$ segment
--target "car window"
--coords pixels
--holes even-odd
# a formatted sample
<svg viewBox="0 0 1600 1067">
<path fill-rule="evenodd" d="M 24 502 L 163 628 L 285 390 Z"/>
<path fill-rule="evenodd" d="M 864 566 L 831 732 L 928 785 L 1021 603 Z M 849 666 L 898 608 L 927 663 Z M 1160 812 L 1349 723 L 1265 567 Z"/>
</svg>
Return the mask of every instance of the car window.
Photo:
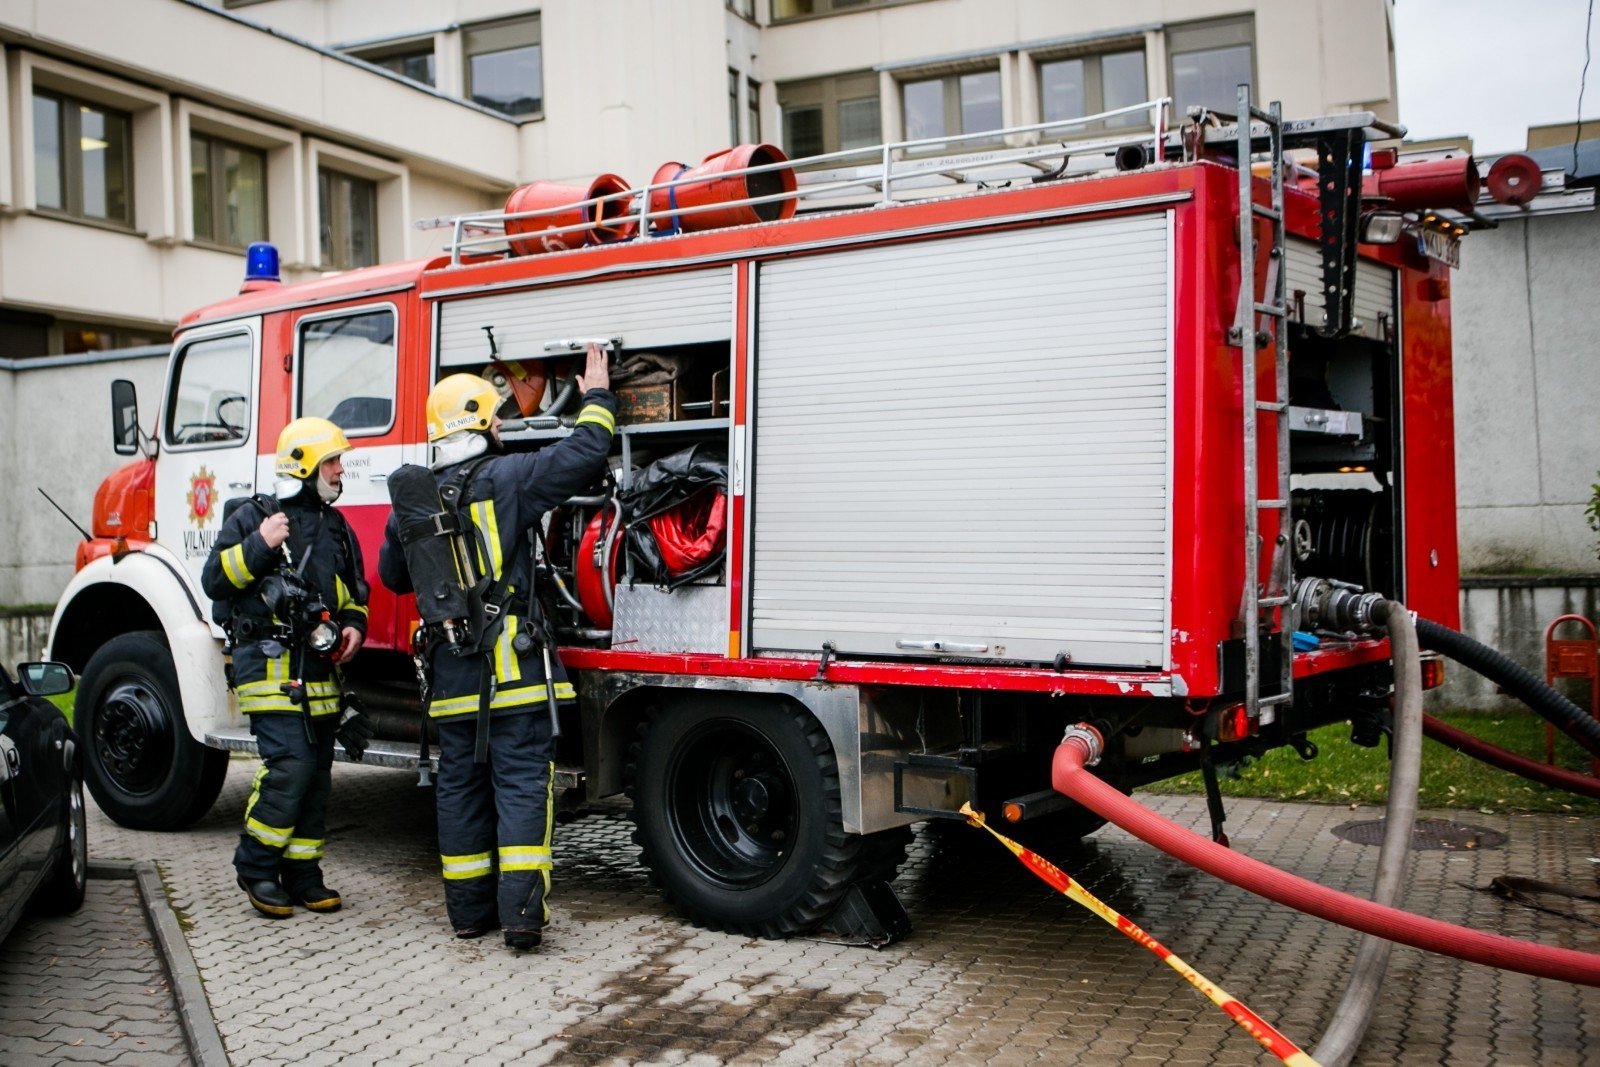
<svg viewBox="0 0 1600 1067">
<path fill-rule="evenodd" d="M 328 418 L 351 436 L 380 434 L 392 427 L 397 376 L 394 310 L 387 308 L 303 321 L 299 333 L 300 364 L 297 415 Z"/>
<path fill-rule="evenodd" d="M 216 443 L 242 444 L 249 435 L 252 412 L 251 364 L 252 348 L 250 336 L 245 333 L 197 341 L 184 346 L 179 352 L 167 407 L 166 438 L 168 444 L 177 445 Z"/>
</svg>

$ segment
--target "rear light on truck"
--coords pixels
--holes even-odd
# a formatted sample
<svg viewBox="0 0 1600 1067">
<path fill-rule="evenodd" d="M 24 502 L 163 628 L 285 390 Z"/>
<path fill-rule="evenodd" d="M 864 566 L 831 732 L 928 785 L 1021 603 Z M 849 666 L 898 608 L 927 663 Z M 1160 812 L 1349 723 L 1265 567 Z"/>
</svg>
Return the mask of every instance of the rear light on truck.
<svg viewBox="0 0 1600 1067">
<path fill-rule="evenodd" d="M 1441 687 L 1445 679 L 1445 663 L 1442 654 L 1435 652 L 1423 652 L 1420 659 L 1422 687 L 1424 691 Z"/>
<path fill-rule="evenodd" d="M 1256 720 L 1251 719 L 1244 704 L 1237 704 L 1222 709 L 1218 712 L 1217 725 L 1217 741 L 1222 742 L 1238 741 L 1255 733 L 1258 725 Z"/>
</svg>

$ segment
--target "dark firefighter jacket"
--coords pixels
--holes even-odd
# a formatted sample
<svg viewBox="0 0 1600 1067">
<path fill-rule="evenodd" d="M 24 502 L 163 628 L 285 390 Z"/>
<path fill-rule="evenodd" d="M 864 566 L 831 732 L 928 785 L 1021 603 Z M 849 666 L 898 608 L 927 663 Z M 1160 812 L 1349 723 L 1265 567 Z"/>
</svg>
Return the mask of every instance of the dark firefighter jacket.
<svg viewBox="0 0 1600 1067">
<path fill-rule="evenodd" d="M 332 715 L 339 711 L 339 694 L 330 658 L 302 649 L 288 649 L 271 659 L 262 650 L 262 642 L 288 621 L 272 617 L 260 595 L 260 580 L 278 569 L 291 570 L 282 552 L 268 549 L 258 527 L 270 513 L 265 506 L 276 502 L 270 497 L 252 497 L 235 507 L 224 522 L 202 572 L 202 589 L 213 601 L 213 618 L 230 629 L 234 644 L 232 680 L 243 714 L 301 711 L 280 687 L 296 675 L 305 681 L 312 716 Z M 290 521 L 288 545 L 298 566 L 309 546 L 313 552 L 302 578 L 321 598 L 340 630 L 350 626 L 365 634 L 367 626 L 366 586 L 360 548 L 340 513 L 317 498 L 314 488 L 308 488 L 279 505 Z"/>
<path fill-rule="evenodd" d="M 460 511 L 484 536 L 475 552 L 480 566 L 495 578 L 507 580 L 505 625 L 490 654 L 494 689 L 490 707 L 493 714 L 525 713 L 548 699 L 537 631 L 529 634 L 534 640 L 530 651 L 519 655 L 513 646 L 518 634 L 528 630 L 533 563 L 528 532 L 539 528 L 544 512 L 592 486 L 603 473 L 615 425 L 616 398 L 607 389 L 588 390 L 571 436 L 537 452 L 493 456 L 478 465 L 460 497 Z M 477 714 L 485 665 L 483 655 L 457 655 L 443 643 L 432 652 L 432 690 L 427 713 L 437 720 Z M 379 560 L 381 581 L 397 593 L 413 592 L 395 517 L 391 514 Z M 574 692 L 557 660 L 554 664 L 557 700 L 572 700 Z M 455 469 L 454 464 L 434 472 L 441 485 Z M 482 546 L 487 546 L 491 559 L 482 560 Z"/>
</svg>

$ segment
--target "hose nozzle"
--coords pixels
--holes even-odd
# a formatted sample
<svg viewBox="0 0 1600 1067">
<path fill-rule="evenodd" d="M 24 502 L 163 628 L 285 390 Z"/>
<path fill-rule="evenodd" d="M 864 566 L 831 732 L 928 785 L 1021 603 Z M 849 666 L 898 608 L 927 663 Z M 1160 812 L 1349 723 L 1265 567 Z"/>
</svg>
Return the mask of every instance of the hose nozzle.
<svg viewBox="0 0 1600 1067">
<path fill-rule="evenodd" d="M 1384 626 L 1388 617 L 1388 600 L 1383 594 L 1364 592 L 1358 585 L 1324 578 L 1305 578 L 1296 583 L 1293 604 L 1296 630 L 1374 633 Z"/>
</svg>

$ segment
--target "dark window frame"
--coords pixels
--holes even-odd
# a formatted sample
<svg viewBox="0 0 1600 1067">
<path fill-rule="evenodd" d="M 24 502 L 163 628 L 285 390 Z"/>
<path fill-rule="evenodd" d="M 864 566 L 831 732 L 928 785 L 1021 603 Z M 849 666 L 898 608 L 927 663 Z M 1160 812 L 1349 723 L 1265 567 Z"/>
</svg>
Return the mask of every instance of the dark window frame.
<svg viewBox="0 0 1600 1067">
<path fill-rule="evenodd" d="M 246 249 L 251 242 L 269 240 L 268 152 L 264 149 L 192 128 L 190 134 L 191 156 L 191 212 L 195 240 L 225 248 Z M 259 236 L 236 241 L 230 240 L 226 231 L 226 176 L 222 161 L 225 152 L 229 149 L 256 157 L 260 166 L 261 187 Z M 199 203 L 192 193 L 194 154 L 198 142 L 204 143 L 206 150 L 207 179 L 209 200 L 210 232 L 202 234 L 199 222 Z"/>
<path fill-rule="evenodd" d="M 1230 48 L 1245 47 L 1249 52 L 1249 81 L 1253 94 L 1260 83 L 1257 65 L 1258 50 L 1254 39 L 1254 19 L 1250 14 L 1170 25 L 1165 28 L 1168 95 L 1173 98 L 1171 114 L 1175 123 L 1184 119 L 1187 103 L 1178 99 L 1175 61 L 1181 56 L 1220 51 Z M 1213 105 L 1223 112 L 1230 113 L 1236 109 L 1236 99 L 1230 98 Z"/>
<path fill-rule="evenodd" d="M 52 215 L 128 231 L 136 231 L 136 205 L 134 179 L 134 130 L 132 113 L 69 93 L 34 86 L 29 107 L 35 107 L 38 100 L 51 101 L 55 110 L 54 128 L 58 142 L 57 180 L 63 202 L 59 205 L 40 204 L 35 189 L 35 207 L 38 211 Z M 108 122 L 119 120 L 122 127 L 125 149 L 122 155 L 121 175 L 125 214 L 120 216 L 88 214 L 84 205 L 83 135 L 81 113 L 84 109 L 101 113 Z M 33 146 L 35 174 L 38 175 L 38 131 L 35 127 Z"/>
<path fill-rule="evenodd" d="M 1106 110 L 1104 65 L 1106 60 L 1132 54 L 1139 55 L 1142 74 L 1142 89 L 1138 100 L 1148 100 L 1152 94 L 1150 86 L 1150 57 L 1144 38 L 1133 38 L 1109 44 L 1100 43 L 1092 50 L 1057 51 L 1036 53 L 1031 57 L 1035 71 L 1035 88 L 1038 98 L 1040 122 L 1056 121 L 1046 111 L 1046 69 L 1061 63 L 1080 62 L 1084 63 L 1084 116 Z M 1135 113 L 1123 117 L 1123 121 L 1099 122 L 1078 127 L 1068 127 L 1065 137 L 1111 130 L 1120 133 L 1152 129 L 1148 115 L 1140 116 Z M 1061 116 L 1061 121 L 1078 116 Z"/>
<path fill-rule="evenodd" d="M 997 63 L 959 70 L 920 74 L 913 71 L 896 79 L 896 89 L 899 94 L 900 110 L 900 140 L 926 140 L 912 136 L 907 124 L 906 91 L 912 86 L 939 82 L 942 93 L 942 112 L 945 129 L 941 136 L 951 139 L 990 131 L 976 130 L 968 131 L 964 127 L 961 81 L 973 75 L 993 74 L 996 80 L 997 104 L 1000 110 L 997 124 L 990 128 L 997 135 L 988 139 L 976 137 L 955 143 L 929 144 L 906 150 L 915 154 L 936 154 L 947 151 L 968 151 L 1001 141 L 997 133 L 1005 127 L 1003 79 L 999 67 Z"/>
<path fill-rule="evenodd" d="M 380 261 L 379 242 L 379 182 L 334 167 L 318 166 L 318 183 L 319 245 L 322 269 L 345 270 L 374 265 Z M 336 186 L 352 191 L 370 189 L 371 248 L 369 260 L 363 261 L 344 257 L 342 253 L 350 244 L 354 232 L 344 232 L 352 228 L 355 212 L 350 209 L 350 201 L 338 193 Z M 335 216 L 330 210 L 337 198 L 345 210 Z"/>
<path fill-rule="evenodd" d="M 780 0 L 772 0 L 770 7 L 770 23 L 775 25 L 810 19 L 832 17 L 917 3 L 924 0 L 811 0 L 812 10 L 788 15 L 779 14 Z"/>
<path fill-rule="evenodd" d="M 466 99 L 516 119 L 528 120 L 544 118 L 545 102 L 541 14 L 536 12 L 509 18 L 498 19 L 464 26 L 461 31 L 463 94 Z M 475 97 L 473 83 L 473 62 L 475 58 L 505 54 L 524 48 L 535 49 L 538 66 L 538 85 L 534 87 L 537 95 L 531 98 L 535 106 L 526 111 L 517 112 L 507 111 Z M 474 48 L 474 37 L 492 35 L 500 31 L 514 31 L 530 26 L 532 41 L 527 43 L 501 43 L 497 47 Z"/>
<path fill-rule="evenodd" d="M 869 144 L 874 145 L 882 142 L 882 103 L 879 76 L 874 70 L 849 72 L 777 85 L 780 120 L 779 134 L 783 150 L 793 158 L 802 155 L 827 154 L 842 150 L 840 109 L 842 105 L 872 99 L 878 110 L 878 131 Z M 796 112 L 817 111 L 821 152 L 800 152 L 794 148 L 790 132 L 790 119 Z"/>
</svg>

